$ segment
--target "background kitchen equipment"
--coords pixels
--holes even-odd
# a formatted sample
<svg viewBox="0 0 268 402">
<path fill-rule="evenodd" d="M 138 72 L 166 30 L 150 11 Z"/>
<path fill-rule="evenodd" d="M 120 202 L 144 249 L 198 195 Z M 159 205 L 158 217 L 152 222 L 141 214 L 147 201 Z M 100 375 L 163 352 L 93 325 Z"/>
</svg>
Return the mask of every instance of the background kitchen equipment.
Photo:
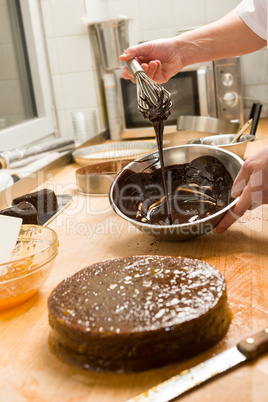
<svg viewBox="0 0 268 402">
<path fill-rule="evenodd" d="M 110 187 L 113 181 L 119 172 L 128 164 L 133 160 L 129 159 L 121 159 L 119 160 L 113 160 L 105 162 L 96 163 L 77 169 L 75 173 L 76 180 L 78 191 L 86 194 L 107 195 L 109 192 Z"/>
<path fill-rule="evenodd" d="M 76 150 L 72 153 L 75 162 L 82 166 L 85 166 L 93 163 L 116 160 L 127 158 L 130 159 L 134 159 L 151 151 L 157 148 L 155 142 L 135 141 L 126 141 L 124 142 L 112 142 L 101 144 L 93 145 L 88 147 L 84 147 Z"/>
<path fill-rule="evenodd" d="M 255 135 L 257 128 L 259 120 L 262 107 L 262 104 L 258 103 L 253 103 L 248 122 L 238 131 L 240 132 L 245 130 L 246 125 L 251 124 L 250 134 L 243 134 L 236 143 L 231 143 L 238 134 L 225 134 L 211 135 L 204 137 L 198 137 L 192 140 L 188 141 L 188 144 L 202 144 L 220 147 L 224 149 L 228 150 L 234 153 L 243 159 L 244 159 L 247 146 L 248 142 L 255 140 Z M 190 126 L 192 128 L 197 128 L 202 129 L 202 121 L 199 122 L 198 119 L 209 119 L 202 117 L 196 117 L 197 121 L 195 126 L 194 116 L 189 116 L 184 123 L 183 118 L 180 123 L 180 127 Z M 210 126 L 210 122 L 207 124 L 204 120 L 204 127 L 208 128 Z M 171 146 L 172 139 L 171 137 L 170 141 L 166 141 L 167 145 Z M 213 121 L 210 128 L 216 128 L 216 127 Z M 221 129 L 221 132 L 227 133 L 227 131 Z M 182 116 L 178 119 L 178 123 L 182 117 Z M 220 127 L 224 129 L 224 126 Z M 173 138 L 173 143 L 175 141 Z"/>
<path fill-rule="evenodd" d="M 18 162 L 23 160 L 27 163 L 27 159 L 36 155 L 42 156 L 41 155 L 49 152 L 56 151 L 61 152 L 71 150 L 75 148 L 75 141 L 70 139 L 58 139 L 49 141 L 32 145 L 26 146 L 28 147 L 17 148 L 10 150 L 4 151 L 0 153 L 0 168 L 5 168 L 12 169 L 13 166 L 17 167 Z M 21 162 L 21 166 L 23 165 Z"/>
<path fill-rule="evenodd" d="M 172 95 L 172 115 L 167 121 L 165 132 L 171 132 L 176 130 L 176 122 L 179 115 L 210 116 L 243 124 L 243 113 L 240 57 L 235 57 L 188 66 L 172 78 L 164 86 Z M 97 63 L 101 63 L 104 88 L 110 134 L 111 139 L 115 140 L 133 138 L 154 137 L 154 131 L 150 123 L 137 111 L 136 96 L 136 88 L 131 81 L 122 79 L 122 64 L 119 59 L 119 55 L 129 46 L 129 21 L 126 17 L 121 19 L 92 23 L 88 25 L 93 38 L 93 47 Z"/>
<path fill-rule="evenodd" d="M 95 55 L 100 57 L 102 67 L 104 71 L 112 71 L 123 66 L 123 64 L 118 58 L 129 45 L 129 34 L 128 30 L 129 24 L 129 18 L 118 18 L 120 19 L 115 19 L 91 23 L 88 26 L 91 32 L 95 34 L 95 45 L 97 45 L 95 50 L 98 50 L 99 54 Z"/>
<path fill-rule="evenodd" d="M 72 122 L 74 137 L 74 141 L 75 139 L 77 146 L 85 142 L 94 136 L 98 134 L 98 130 L 97 115 L 96 110 L 87 110 L 85 111 L 76 111 L 71 113 Z"/>
<path fill-rule="evenodd" d="M 262 108 L 262 104 L 260 103 L 253 103 L 249 118 L 249 119 L 253 119 L 252 125 L 251 127 L 250 134 L 255 135 L 257 128 L 261 112 Z"/>
<path fill-rule="evenodd" d="M 231 122 L 230 121 L 206 116 L 182 115 L 178 117 L 177 122 L 176 130 L 172 132 L 165 132 L 163 139 L 163 145 L 165 148 L 173 146 L 184 145 L 190 141 L 199 139 L 205 136 L 212 136 L 216 134 L 225 133 L 229 133 L 234 134 L 239 128 L 239 123 Z"/>
<path fill-rule="evenodd" d="M 165 134 L 176 131 L 177 119 L 182 115 L 212 117 L 234 123 L 243 124 L 243 107 L 240 62 L 240 57 L 235 57 L 221 60 L 193 65 L 186 68 L 170 79 L 164 86 L 172 95 L 172 101 L 173 105 L 170 118 L 166 121 Z M 115 70 L 116 84 L 118 95 L 119 113 L 122 124 L 122 128 L 121 139 L 133 138 L 154 137 L 154 132 L 149 122 L 143 119 L 137 109 L 135 94 L 136 89 L 131 81 L 123 79 L 121 70 Z"/>
<path fill-rule="evenodd" d="M 254 136 L 250 134 L 246 134 L 242 135 L 237 143 L 235 143 L 231 144 L 232 138 L 233 140 L 236 135 L 237 134 L 217 134 L 217 135 L 200 138 L 189 141 L 188 144 L 201 144 L 219 147 L 223 149 L 225 149 L 231 152 L 232 152 L 241 158 L 244 159 L 246 149 L 248 142 L 253 141 L 255 137 Z"/>
<path fill-rule="evenodd" d="M 177 120 L 177 127 L 176 127 L 178 131 L 183 130 L 187 130 L 194 131 L 211 133 L 212 134 L 233 133 L 237 131 L 239 127 L 239 123 L 207 116 L 180 115 Z"/>
<path fill-rule="evenodd" d="M 247 121 L 242 127 L 243 128 L 240 128 L 238 132 L 232 140 L 231 139 L 231 144 L 233 144 L 239 141 L 241 136 L 242 136 L 242 135 L 247 129 L 247 128 L 251 126 L 253 119 L 251 119 Z"/>
<path fill-rule="evenodd" d="M 121 123 L 118 102 L 117 86 L 115 78 L 115 71 L 122 68 L 123 64 L 118 58 L 129 45 L 129 18 L 121 18 L 111 20 L 92 23 L 88 25 L 93 41 L 93 46 L 96 62 L 101 64 L 101 71 L 107 110 L 108 123 L 110 132 L 110 136 L 112 140 L 120 140 L 121 136 Z"/>
</svg>

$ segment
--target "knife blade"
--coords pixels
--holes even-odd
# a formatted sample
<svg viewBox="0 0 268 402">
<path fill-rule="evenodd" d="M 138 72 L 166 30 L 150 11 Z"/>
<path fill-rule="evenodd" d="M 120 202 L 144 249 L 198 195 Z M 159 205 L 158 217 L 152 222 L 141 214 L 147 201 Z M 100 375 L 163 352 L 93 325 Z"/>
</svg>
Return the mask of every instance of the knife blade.
<svg viewBox="0 0 268 402">
<path fill-rule="evenodd" d="M 229 370 L 230 369 L 240 365 L 244 362 L 255 359 L 268 351 L 268 327 L 263 330 L 243 340 L 236 345 L 209 359 L 187 370 L 186 370 L 141 394 L 127 401 L 128 402 L 168 402 L 203 383 Z"/>
</svg>

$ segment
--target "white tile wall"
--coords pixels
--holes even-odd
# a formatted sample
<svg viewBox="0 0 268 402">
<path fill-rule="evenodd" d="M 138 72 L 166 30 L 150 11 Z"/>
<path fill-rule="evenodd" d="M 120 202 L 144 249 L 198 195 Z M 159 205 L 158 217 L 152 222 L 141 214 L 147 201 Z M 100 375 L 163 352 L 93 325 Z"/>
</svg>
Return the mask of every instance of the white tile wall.
<svg viewBox="0 0 268 402">
<path fill-rule="evenodd" d="M 188 0 L 184 2 L 179 0 L 173 0 L 174 27 L 176 31 L 183 29 L 193 28 L 199 26 L 203 25 L 207 22 L 206 19 L 206 15 L 205 0 Z"/>
<path fill-rule="evenodd" d="M 263 104 L 262 111 L 262 116 L 268 116 L 268 71 L 267 67 L 268 63 L 268 56 L 266 48 L 258 51 L 251 54 L 245 55 L 241 57 L 241 70 L 242 77 L 244 97 L 244 109 L 245 119 L 249 116 L 250 109 L 253 102 L 260 102 Z"/>
<path fill-rule="evenodd" d="M 165 0 L 163 7 L 163 2 L 159 2 L 159 3 L 154 0 L 139 0 L 141 12 L 141 29 L 143 30 L 154 29 L 159 28 L 159 29 L 168 27 L 170 25 L 174 25 L 172 9 L 171 7 L 172 3 L 171 0 Z"/>
<path fill-rule="evenodd" d="M 56 44 L 56 53 L 58 61 L 59 71 L 60 74 L 83 71 L 92 71 L 94 66 L 93 62 L 92 57 L 88 35 L 80 35 L 56 38 L 55 42 Z"/>
<path fill-rule="evenodd" d="M 108 13 L 107 1 L 105 0 L 85 0 L 86 11 L 86 15 L 89 22 L 93 22 L 105 20 L 109 18 Z"/>
<path fill-rule="evenodd" d="M 240 0 L 226 0 L 222 1 L 208 0 L 204 0 L 205 1 L 206 17 L 206 22 L 208 23 L 216 20 L 220 18 L 229 12 L 234 8 L 240 3 Z"/>
<path fill-rule="evenodd" d="M 106 127 L 100 99 L 99 88 L 97 81 L 97 74 L 95 64 L 88 33 L 88 29 L 85 21 L 87 17 L 86 4 L 85 0 L 41 0 L 41 6 L 49 60 L 59 131 L 61 136 L 74 137 L 73 125 L 70 116 L 74 110 L 88 112 L 92 111 L 97 113 L 97 132 Z M 96 8 L 92 2 L 91 7 Z"/>
<path fill-rule="evenodd" d="M 50 0 L 50 4 L 53 26 L 54 33 L 56 37 L 65 36 L 84 34 L 88 32 L 83 20 L 86 16 L 84 0 Z"/>
<path fill-rule="evenodd" d="M 130 26 L 129 33 L 130 45 L 135 44 L 141 41 L 173 36 L 177 31 L 202 25 L 213 21 L 221 17 L 238 5 L 239 0 L 164 0 L 113 0 L 42 0 L 41 4 L 50 65 L 60 132 L 64 136 L 73 136 L 71 113 L 80 110 L 84 111 L 97 110 L 98 126 L 99 130 L 106 128 L 106 122 L 103 104 L 104 100 L 97 72 L 99 66 L 95 66 L 95 62 L 85 20 L 92 22 L 116 18 L 123 15 L 130 17 Z M 253 54 L 242 57 L 242 69 L 245 98 L 253 97 L 258 100 L 267 100 L 268 89 L 267 82 L 267 51 L 260 51 Z M 0 16 L 0 26 L 2 21 Z"/>
</svg>

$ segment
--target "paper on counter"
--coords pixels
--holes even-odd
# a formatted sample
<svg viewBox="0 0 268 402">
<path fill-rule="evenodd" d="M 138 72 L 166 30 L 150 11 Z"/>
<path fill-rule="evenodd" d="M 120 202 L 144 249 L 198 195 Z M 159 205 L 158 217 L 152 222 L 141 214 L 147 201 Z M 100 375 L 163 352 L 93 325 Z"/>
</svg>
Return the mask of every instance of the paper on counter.
<svg viewBox="0 0 268 402">
<path fill-rule="evenodd" d="M 12 252 L 16 244 L 20 229 L 22 222 L 21 218 L 5 216 L 6 215 L 0 215 L 0 264 L 6 263 L 11 260 Z M 1 273 L 1 267 L 0 269 L 0 275 Z"/>
</svg>

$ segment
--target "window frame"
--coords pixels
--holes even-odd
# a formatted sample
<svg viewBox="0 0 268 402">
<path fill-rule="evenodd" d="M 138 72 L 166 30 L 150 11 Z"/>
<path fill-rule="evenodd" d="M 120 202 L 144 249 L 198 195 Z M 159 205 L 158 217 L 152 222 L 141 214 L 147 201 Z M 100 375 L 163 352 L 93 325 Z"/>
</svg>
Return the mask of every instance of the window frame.
<svg viewBox="0 0 268 402">
<path fill-rule="evenodd" d="M 20 4 L 28 55 L 37 115 L 37 117 L 25 121 L 19 124 L 4 128 L 0 130 L 0 150 L 4 150 L 26 145 L 32 142 L 35 142 L 45 137 L 54 134 L 56 137 L 57 129 L 55 114 L 55 110 L 47 56 L 40 5 L 38 0 L 18 0 Z"/>
</svg>

